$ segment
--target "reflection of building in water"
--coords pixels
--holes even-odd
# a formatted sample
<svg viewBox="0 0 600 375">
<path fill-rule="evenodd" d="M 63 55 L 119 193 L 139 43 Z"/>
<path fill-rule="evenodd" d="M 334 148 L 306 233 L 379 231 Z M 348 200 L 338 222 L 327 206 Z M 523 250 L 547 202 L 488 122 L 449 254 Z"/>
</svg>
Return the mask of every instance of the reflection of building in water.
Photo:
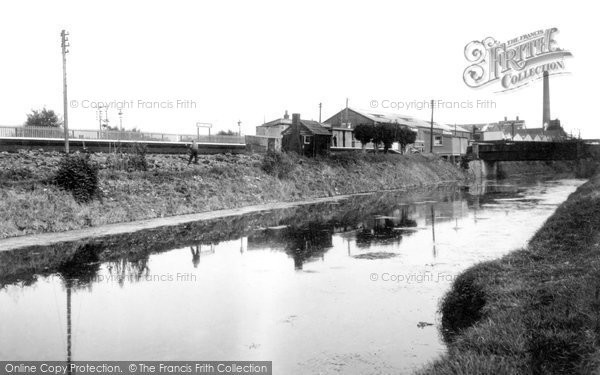
<svg viewBox="0 0 600 375">
<path fill-rule="evenodd" d="M 247 250 L 252 250 L 270 248 L 276 250 L 284 250 L 294 261 L 294 267 L 297 269 L 302 269 L 304 263 L 310 261 L 323 257 L 324 253 L 332 247 L 333 226 L 316 222 L 312 222 L 300 227 L 289 226 L 269 228 L 261 231 L 257 231 L 248 237 Z"/>
<path fill-rule="evenodd" d="M 192 262 L 194 267 L 197 268 L 200 262 L 201 254 L 214 254 L 215 252 L 215 245 L 211 243 L 209 244 L 198 244 L 194 246 L 190 246 L 190 250 L 192 255 Z"/>
<path fill-rule="evenodd" d="M 391 210 L 390 216 L 376 216 L 369 220 L 363 221 L 361 229 L 356 232 L 356 243 L 358 247 L 366 248 L 375 243 L 400 243 L 403 235 L 410 235 L 412 232 L 411 228 L 417 227 L 417 222 L 410 218 L 410 213 L 409 206 L 400 206 Z"/>
</svg>

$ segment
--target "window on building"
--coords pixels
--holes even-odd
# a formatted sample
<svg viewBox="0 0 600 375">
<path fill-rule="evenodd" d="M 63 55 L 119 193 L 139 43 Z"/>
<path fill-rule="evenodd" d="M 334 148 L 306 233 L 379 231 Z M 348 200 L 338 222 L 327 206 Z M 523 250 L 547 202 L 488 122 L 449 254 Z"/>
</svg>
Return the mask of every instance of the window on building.
<svg viewBox="0 0 600 375">
<path fill-rule="evenodd" d="M 312 136 L 303 136 L 303 140 L 304 144 L 310 144 L 312 140 Z"/>
<path fill-rule="evenodd" d="M 434 138 L 434 146 L 442 146 L 442 141 L 443 137 L 440 135 L 435 135 Z"/>
</svg>

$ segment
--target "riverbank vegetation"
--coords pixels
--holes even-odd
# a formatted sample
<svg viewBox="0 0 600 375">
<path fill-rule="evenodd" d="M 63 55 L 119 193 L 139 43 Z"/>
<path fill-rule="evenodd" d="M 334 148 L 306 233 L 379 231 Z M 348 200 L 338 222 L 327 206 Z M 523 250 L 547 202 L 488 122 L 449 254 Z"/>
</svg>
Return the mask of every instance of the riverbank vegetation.
<svg viewBox="0 0 600 375">
<path fill-rule="evenodd" d="M 145 168 L 129 168 L 133 163 L 114 160 L 114 154 L 96 154 L 89 157 L 98 167 L 98 197 L 87 203 L 78 203 L 71 193 L 53 183 L 62 158 L 61 154 L 35 151 L 15 154 L 0 153 L 0 238 L 37 233 L 62 231 L 100 225 L 238 207 L 271 202 L 296 201 L 311 198 L 433 185 L 451 181 L 464 181 L 469 177 L 462 169 L 437 157 L 424 155 L 368 154 L 357 153 L 335 154 L 325 158 L 307 158 L 292 154 L 284 156 L 286 165 L 283 169 L 265 160 L 266 156 L 259 154 L 230 154 L 200 155 L 198 164 L 188 165 L 185 155 L 144 155 Z"/>
<path fill-rule="evenodd" d="M 597 374 L 600 363 L 600 176 L 596 175 L 569 197 L 529 242 L 526 248 L 512 253 L 499 260 L 478 264 L 460 275 L 441 304 L 443 335 L 449 346 L 448 354 L 419 373 L 429 374 Z"/>
</svg>

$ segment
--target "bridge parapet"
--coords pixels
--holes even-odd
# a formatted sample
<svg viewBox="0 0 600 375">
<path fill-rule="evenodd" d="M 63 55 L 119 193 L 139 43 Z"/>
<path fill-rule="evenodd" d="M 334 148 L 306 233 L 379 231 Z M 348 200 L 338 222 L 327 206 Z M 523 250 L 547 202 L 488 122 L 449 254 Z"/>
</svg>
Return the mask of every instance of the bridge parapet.
<svg viewBox="0 0 600 375">
<path fill-rule="evenodd" d="M 497 142 L 475 143 L 471 146 L 468 155 L 474 159 L 478 159 L 488 161 L 523 161 L 546 160 L 576 160 L 583 156 L 585 148 L 583 143 L 578 141 L 565 141 L 563 142 Z"/>
</svg>

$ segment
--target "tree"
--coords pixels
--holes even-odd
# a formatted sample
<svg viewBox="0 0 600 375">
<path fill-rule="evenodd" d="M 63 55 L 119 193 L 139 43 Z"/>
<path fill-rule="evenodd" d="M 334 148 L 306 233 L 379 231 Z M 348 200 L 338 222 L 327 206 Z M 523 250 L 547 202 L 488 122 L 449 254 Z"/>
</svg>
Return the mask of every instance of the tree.
<svg viewBox="0 0 600 375">
<path fill-rule="evenodd" d="M 366 145 L 367 144 L 372 141 L 375 134 L 374 130 L 375 130 L 374 126 L 366 124 L 358 124 L 354 129 L 354 138 L 360 141 L 364 153 Z"/>
<path fill-rule="evenodd" d="M 223 131 L 225 130 L 221 130 L 216 134 L 219 135 L 229 135 L 227 136 L 237 135 L 237 133 L 231 130 Z"/>
<path fill-rule="evenodd" d="M 380 124 L 375 126 L 373 141 L 377 147 L 379 144 L 383 144 L 384 149 L 384 153 L 387 153 L 389 149 L 393 144 L 394 142 L 398 142 L 401 147 L 401 152 L 404 153 L 406 145 L 414 143 L 416 140 L 416 133 L 407 127 L 399 124 L 391 124 L 388 123 L 384 124 Z"/>
<path fill-rule="evenodd" d="M 60 127 L 62 124 L 62 122 L 53 110 L 47 110 L 45 107 L 41 110 L 32 110 L 30 114 L 27 114 L 27 119 L 24 126 L 50 127 Z"/>
<path fill-rule="evenodd" d="M 405 154 L 406 145 L 415 143 L 417 137 L 417 133 L 406 127 L 401 127 L 398 131 L 396 139 L 396 141 L 400 144 L 401 148 L 401 152 Z"/>
<path fill-rule="evenodd" d="M 377 148 L 379 144 L 383 144 L 384 148 L 384 152 L 385 154 L 396 140 L 397 130 L 398 132 L 398 126 L 393 124 L 379 124 L 375 126 L 375 130 L 374 134 L 373 141 Z"/>
</svg>

